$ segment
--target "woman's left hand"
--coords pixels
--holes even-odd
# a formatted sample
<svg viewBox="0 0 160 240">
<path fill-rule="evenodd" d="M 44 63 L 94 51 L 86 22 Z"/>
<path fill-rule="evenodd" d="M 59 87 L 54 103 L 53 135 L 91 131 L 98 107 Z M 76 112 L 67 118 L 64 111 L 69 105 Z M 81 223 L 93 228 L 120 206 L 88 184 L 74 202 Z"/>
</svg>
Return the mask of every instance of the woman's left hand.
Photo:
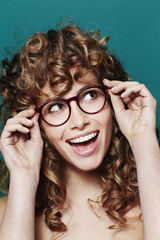
<svg viewBox="0 0 160 240">
<path fill-rule="evenodd" d="M 144 137 L 148 133 L 156 133 L 156 101 L 151 94 L 144 84 L 141 84 L 137 82 L 133 82 L 129 81 L 124 82 L 112 80 L 112 81 L 104 79 L 104 84 L 109 87 L 107 91 L 110 96 L 113 107 L 115 113 L 116 119 L 122 132 L 128 140 L 129 142 L 133 141 L 137 137 Z"/>
</svg>

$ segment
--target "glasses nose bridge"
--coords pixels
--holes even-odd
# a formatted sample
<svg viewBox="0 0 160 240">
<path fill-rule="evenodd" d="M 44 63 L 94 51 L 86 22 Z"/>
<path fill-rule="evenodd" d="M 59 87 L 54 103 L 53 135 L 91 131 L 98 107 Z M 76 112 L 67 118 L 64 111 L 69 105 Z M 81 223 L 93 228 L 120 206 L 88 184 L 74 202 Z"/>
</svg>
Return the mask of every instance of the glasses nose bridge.
<svg viewBox="0 0 160 240">
<path fill-rule="evenodd" d="M 71 108 L 70 104 L 73 100 L 74 101 L 77 103 L 78 106 L 78 96 L 74 96 L 66 100 L 67 103 Z"/>
</svg>

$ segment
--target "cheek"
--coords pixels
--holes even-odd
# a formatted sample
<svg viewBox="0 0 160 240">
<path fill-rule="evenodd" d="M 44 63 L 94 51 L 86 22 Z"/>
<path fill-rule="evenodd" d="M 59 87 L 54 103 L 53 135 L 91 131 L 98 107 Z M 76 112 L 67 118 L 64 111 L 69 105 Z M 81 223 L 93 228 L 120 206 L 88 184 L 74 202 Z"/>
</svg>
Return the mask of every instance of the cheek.
<svg viewBox="0 0 160 240">
<path fill-rule="evenodd" d="M 99 117 L 98 115 L 99 121 L 104 128 L 107 128 L 109 130 L 111 129 L 112 131 L 112 114 L 110 106 L 107 106 L 101 113 L 100 111 Z"/>
<path fill-rule="evenodd" d="M 50 126 L 45 123 L 43 123 L 41 127 L 42 127 L 49 140 L 52 144 L 55 147 L 59 145 L 61 138 L 62 140 L 63 133 L 63 129 L 61 129 L 58 127 L 56 127 Z"/>
<path fill-rule="evenodd" d="M 105 139 L 106 145 L 107 146 L 109 146 L 111 141 L 113 129 L 113 123 L 111 109 L 109 108 L 104 112 L 105 113 L 101 115 L 101 124 L 103 127 L 103 131 Z"/>
<path fill-rule="evenodd" d="M 104 120 L 104 125 L 105 125 L 107 129 L 106 130 L 110 133 L 112 133 L 113 123 L 111 112 L 110 113 L 107 117 L 105 122 Z"/>
</svg>

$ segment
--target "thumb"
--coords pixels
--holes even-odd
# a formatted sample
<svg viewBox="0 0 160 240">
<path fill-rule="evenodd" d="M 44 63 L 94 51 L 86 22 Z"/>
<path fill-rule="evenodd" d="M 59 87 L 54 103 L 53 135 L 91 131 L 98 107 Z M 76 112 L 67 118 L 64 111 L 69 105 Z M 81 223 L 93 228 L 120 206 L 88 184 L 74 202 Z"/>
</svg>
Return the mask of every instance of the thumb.
<svg viewBox="0 0 160 240">
<path fill-rule="evenodd" d="M 42 137 L 41 136 L 39 124 L 38 119 L 39 119 L 39 115 L 37 112 L 32 119 L 32 120 L 34 124 L 30 129 L 30 136 L 31 140 L 35 142 L 40 141 L 42 141 Z"/>
<path fill-rule="evenodd" d="M 121 97 L 119 95 L 115 94 L 112 93 L 111 89 L 109 89 L 108 92 L 109 93 L 112 104 L 116 117 L 122 112 L 125 111 L 125 107 Z"/>
</svg>

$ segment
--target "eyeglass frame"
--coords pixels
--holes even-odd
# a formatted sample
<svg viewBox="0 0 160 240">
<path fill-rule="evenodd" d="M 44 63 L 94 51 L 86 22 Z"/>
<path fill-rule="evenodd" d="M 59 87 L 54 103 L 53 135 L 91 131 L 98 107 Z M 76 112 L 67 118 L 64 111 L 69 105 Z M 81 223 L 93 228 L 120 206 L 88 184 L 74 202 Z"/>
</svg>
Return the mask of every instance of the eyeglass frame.
<svg viewBox="0 0 160 240">
<path fill-rule="evenodd" d="M 87 114 L 95 114 L 101 111 L 104 107 L 106 103 L 107 99 L 106 95 L 107 95 L 106 89 L 108 88 L 108 87 L 104 85 L 100 86 L 95 86 L 97 85 L 88 87 L 85 89 L 81 91 L 75 96 L 71 97 L 67 99 L 61 98 L 55 99 L 58 100 L 63 100 L 67 105 L 69 109 L 69 114 L 66 120 L 62 123 L 58 125 L 51 124 L 45 120 L 45 119 L 42 114 L 42 109 L 43 111 L 44 106 L 53 101 L 55 100 L 53 99 L 52 99 L 47 102 L 46 102 L 39 107 L 38 108 L 36 107 L 35 111 L 40 114 L 40 116 L 43 120 L 45 122 L 49 125 L 51 126 L 58 127 L 64 125 L 69 119 L 71 115 L 71 109 L 70 102 L 72 101 L 76 101 L 77 105 L 80 109 L 83 112 Z M 79 97 L 80 94 L 88 90 L 88 89 L 92 89 L 93 88 L 97 88 L 102 90 L 104 94 L 105 100 L 104 98 L 104 103 L 100 110 L 96 111 L 97 112 L 90 113 L 82 109 L 78 101 Z"/>
</svg>

